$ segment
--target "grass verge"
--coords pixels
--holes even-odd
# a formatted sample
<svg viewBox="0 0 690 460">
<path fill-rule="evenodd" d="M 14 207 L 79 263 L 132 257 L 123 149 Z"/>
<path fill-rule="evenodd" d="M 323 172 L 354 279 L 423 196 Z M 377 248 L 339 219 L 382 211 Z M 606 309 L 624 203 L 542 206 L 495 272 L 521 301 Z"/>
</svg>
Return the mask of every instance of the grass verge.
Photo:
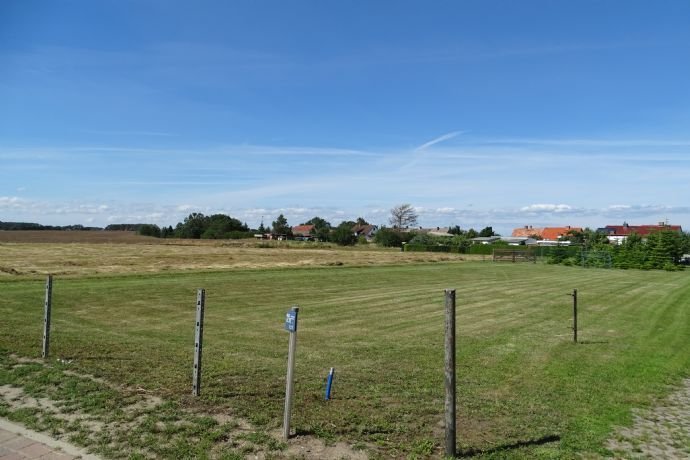
<svg viewBox="0 0 690 460">
<path fill-rule="evenodd" d="M 525 264 L 438 263 L 421 265 L 225 271 L 221 272 L 55 279 L 52 356 L 71 361 L 71 369 L 172 401 L 174 410 L 184 409 L 207 418 L 229 413 L 252 424 L 248 440 L 254 445 L 279 428 L 282 418 L 287 337 L 281 326 L 285 311 L 293 304 L 301 305 L 294 422 L 299 435 L 366 448 L 371 457 L 440 457 L 443 434 L 443 288 L 458 289 L 458 451 L 462 456 L 485 458 L 566 458 L 607 453 L 602 447 L 613 426 L 630 424 L 631 408 L 645 406 L 687 376 L 690 365 L 690 278 L 689 274 L 602 270 Z M 0 348 L 26 357 L 39 355 L 42 318 L 42 282 L 29 280 L 0 281 Z M 193 399 L 190 394 L 195 297 L 198 286 L 207 291 L 202 398 Z M 580 345 L 571 344 L 571 289 L 579 290 Z M 322 401 L 324 381 L 329 367 L 337 368 L 333 401 Z M 223 442 L 193 443 L 211 456 L 215 447 Z M 149 423 L 165 419 L 165 412 L 154 414 Z M 134 449 L 142 440 L 128 439 Z M 196 438 L 185 431 L 179 436 Z"/>
</svg>

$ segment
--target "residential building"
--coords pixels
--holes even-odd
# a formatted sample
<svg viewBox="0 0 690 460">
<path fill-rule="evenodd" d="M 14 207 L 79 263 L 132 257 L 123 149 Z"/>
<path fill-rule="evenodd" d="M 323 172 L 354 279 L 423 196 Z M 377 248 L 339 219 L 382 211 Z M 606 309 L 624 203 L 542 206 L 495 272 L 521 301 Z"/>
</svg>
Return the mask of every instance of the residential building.
<svg viewBox="0 0 690 460">
<path fill-rule="evenodd" d="M 315 225 L 298 225 L 292 227 L 292 234 L 295 239 L 306 240 L 310 240 L 314 238 Z"/>
<path fill-rule="evenodd" d="M 513 237 L 525 237 L 534 238 L 538 242 L 535 244 L 544 245 L 567 244 L 565 239 L 570 231 L 582 231 L 581 227 L 566 226 L 558 227 L 539 227 L 525 226 L 523 227 L 514 229 L 511 235 Z"/>
<path fill-rule="evenodd" d="M 609 241 L 615 244 L 622 244 L 629 235 L 634 233 L 644 238 L 651 233 L 664 230 L 671 230 L 673 231 L 682 232 L 682 227 L 679 225 L 670 225 L 665 222 L 660 222 L 656 225 L 629 225 L 626 221 L 621 225 L 610 225 L 597 229 L 598 232 L 601 232 L 606 234 Z"/>
<path fill-rule="evenodd" d="M 378 230 L 378 226 L 369 224 L 362 225 L 358 224 L 353 227 L 353 232 L 356 237 L 364 236 L 368 241 L 373 239 L 374 235 Z"/>
</svg>

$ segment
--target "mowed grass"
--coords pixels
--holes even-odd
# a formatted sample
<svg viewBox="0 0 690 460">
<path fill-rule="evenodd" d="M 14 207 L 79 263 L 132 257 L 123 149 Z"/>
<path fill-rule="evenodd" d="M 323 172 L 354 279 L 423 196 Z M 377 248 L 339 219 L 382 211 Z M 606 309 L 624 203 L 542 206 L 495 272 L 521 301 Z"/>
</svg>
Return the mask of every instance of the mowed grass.
<svg viewBox="0 0 690 460">
<path fill-rule="evenodd" d="M 315 435 L 327 441 L 339 439 L 367 449 L 372 456 L 390 457 L 441 456 L 443 443 L 443 288 L 457 288 L 458 455 L 493 458 L 569 458 L 584 453 L 605 453 L 602 446 L 614 426 L 631 423 L 631 408 L 646 406 L 687 377 L 690 366 L 690 274 L 586 269 L 536 264 L 451 263 L 446 262 L 393 266 L 298 268 L 54 279 L 52 358 L 70 358 L 72 368 L 116 383 L 143 389 L 198 411 L 236 415 L 269 432 L 282 425 L 288 333 L 283 330 L 284 315 L 291 305 L 300 305 L 293 426 L 300 435 Z M 25 356 L 40 357 L 44 280 L 0 280 L 0 349 Z M 202 394 L 198 400 L 190 397 L 196 288 L 207 289 Z M 579 291 L 579 345 L 572 344 L 572 289 Z M 325 380 L 329 367 L 337 368 L 332 402 L 322 401 Z"/>
</svg>

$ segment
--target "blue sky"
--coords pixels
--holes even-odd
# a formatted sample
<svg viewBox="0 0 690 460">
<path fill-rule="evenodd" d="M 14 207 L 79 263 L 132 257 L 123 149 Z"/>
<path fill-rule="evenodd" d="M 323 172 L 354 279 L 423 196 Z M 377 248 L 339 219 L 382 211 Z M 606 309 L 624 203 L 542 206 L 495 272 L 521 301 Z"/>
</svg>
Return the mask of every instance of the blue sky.
<svg viewBox="0 0 690 460">
<path fill-rule="evenodd" d="M 505 234 L 517 226 L 641 224 L 666 220 L 690 230 L 690 1 L 577 1 L 297 2 L 249 1 L 224 2 L 6 0 L 0 3 L 0 221 L 100 225 L 141 221 L 173 226 L 191 211 L 230 214 L 255 227 L 284 213 L 292 225 L 318 215 L 334 222 L 363 216 L 373 223 L 386 224 L 390 207 L 404 202 L 416 206 L 423 226 L 493 227 Z"/>
</svg>

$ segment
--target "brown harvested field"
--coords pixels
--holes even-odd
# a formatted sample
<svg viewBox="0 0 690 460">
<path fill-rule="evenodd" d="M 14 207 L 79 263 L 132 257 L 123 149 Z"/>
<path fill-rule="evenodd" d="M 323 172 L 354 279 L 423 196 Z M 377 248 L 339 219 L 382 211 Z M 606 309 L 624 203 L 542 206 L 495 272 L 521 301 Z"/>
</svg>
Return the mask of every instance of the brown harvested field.
<svg viewBox="0 0 690 460">
<path fill-rule="evenodd" d="M 30 231 L 0 231 L 0 243 L 10 242 L 17 243 L 137 243 L 141 242 L 154 243 L 159 240 L 155 238 L 138 235 L 135 231 L 74 231 L 42 230 Z"/>
<path fill-rule="evenodd" d="M 364 266 L 453 261 L 482 257 L 440 253 L 404 253 L 397 249 L 381 249 L 374 246 L 347 248 L 313 243 L 236 241 L 220 240 L 163 240 L 131 235 L 119 235 L 117 242 L 104 240 L 83 242 L 68 242 L 58 241 L 63 235 L 54 235 L 55 242 L 7 242 L 0 240 L 0 277 L 19 276 L 33 276 L 50 274 L 82 276 L 125 273 L 149 273 L 198 270 L 220 270 L 242 268 L 264 268 L 326 266 Z M 55 233 L 128 233 L 124 232 L 50 232 Z M 40 232 L 14 232 L 19 233 L 44 233 Z M 33 238 L 32 234 L 23 238 Z"/>
</svg>

